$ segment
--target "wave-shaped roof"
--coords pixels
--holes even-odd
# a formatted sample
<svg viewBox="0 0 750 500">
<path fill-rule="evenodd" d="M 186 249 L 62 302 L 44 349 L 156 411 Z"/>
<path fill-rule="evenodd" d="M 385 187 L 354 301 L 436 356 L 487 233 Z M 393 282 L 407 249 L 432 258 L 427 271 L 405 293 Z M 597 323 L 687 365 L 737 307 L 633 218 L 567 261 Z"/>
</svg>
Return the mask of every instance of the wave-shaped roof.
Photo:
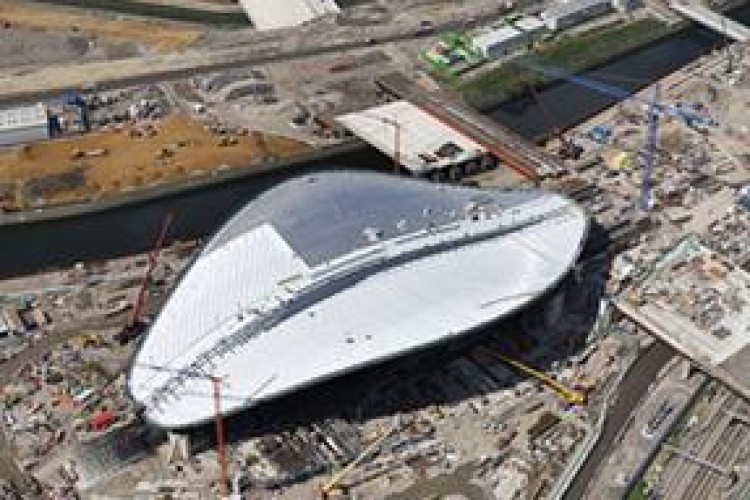
<svg viewBox="0 0 750 500">
<path fill-rule="evenodd" d="M 512 312 L 543 293 L 566 273 L 578 254 L 588 222 L 583 210 L 565 197 L 540 191 L 497 191 L 441 185 L 379 174 L 334 172 L 293 179 L 266 192 L 234 216 L 206 246 L 172 294 L 138 350 L 128 378 L 131 395 L 147 407 L 146 417 L 164 427 L 183 427 L 211 419 L 213 411 L 208 373 L 228 379 L 223 410 L 229 413 L 339 374 L 459 335 Z"/>
<path fill-rule="evenodd" d="M 383 239 L 422 229 L 429 224 L 440 225 L 465 216 L 466 208 L 491 205 L 495 209 L 508 208 L 541 196 L 539 191 L 494 191 L 426 182 L 414 179 L 400 178 L 368 172 L 326 172 L 290 180 L 266 192 L 237 213 L 206 247 L 205 254 L 221 247 L 231 240 L 265 224 L 271 225 L 310 267 L 369 245 L 363 230 L 369 228 L 381 231 Z"/>
</svg>

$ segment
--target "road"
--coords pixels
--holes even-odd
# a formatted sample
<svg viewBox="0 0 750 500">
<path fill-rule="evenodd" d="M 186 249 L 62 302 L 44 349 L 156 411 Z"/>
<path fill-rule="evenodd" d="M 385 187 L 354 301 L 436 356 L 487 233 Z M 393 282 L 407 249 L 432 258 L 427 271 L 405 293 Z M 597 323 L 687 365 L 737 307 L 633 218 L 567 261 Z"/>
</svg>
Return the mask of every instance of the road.
<svg viewBox="0 0 750 500">
<path fill-rule="evenodd" d="M 655 342 L 646 352 L 639 357 L 631 367 L 621 383 L 616 401 L 611 405 L 604 424 L 600 438 L 569 487 L 563 498 L 567 500 L 578 500 L 582 498 L 600 463 L 607 459 L 611 447 L 632 412 L 637 406 L 660 370 L 674 354 L 669 347 L 659 342 Z"/>
<path fill-rule="evenodd" d="M 75 88 L 83 88 L 93 85 L 100 90 L 180 78 L 240 66 L 255 65 L 329 54 L 340 54 L 349 50 L 374 47 L 383 44 L 431 36 L 438 32 L 468 29 L 496 19 L 499 12 L 495 9 L 470 10 L 460 15 L 454 14 L 435 21 L 431 30 L 422 29 L 417 21 L 408 25 L 384 25 L 363 34 L 362 30 L 352 30 L 347 27 L 301 32 L 293 36 L 280 36 L 270 37 L 266 34 L 256 40 L 249 36 L 247 40 L 227 48 L 195 49 L 173 54 L 151 55 L 108 61 L 98 61 L 46 67 L 17 71 L 0 72 L 0 104 L 16 103 L 21 100 L 33 101 L 47 98 Z"/>
</svg>

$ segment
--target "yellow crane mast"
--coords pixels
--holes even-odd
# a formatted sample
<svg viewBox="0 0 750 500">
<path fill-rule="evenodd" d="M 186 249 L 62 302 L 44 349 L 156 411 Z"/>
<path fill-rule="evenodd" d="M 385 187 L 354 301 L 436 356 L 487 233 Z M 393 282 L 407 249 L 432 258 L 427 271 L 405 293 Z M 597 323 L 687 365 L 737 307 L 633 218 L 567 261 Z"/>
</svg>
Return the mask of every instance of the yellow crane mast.
<svg viewBox="0 0 750 500">
<path fill-rule="evenodd" d="M 586 394 L 572 389 L 555 380 L 548 375 L 518 361 L 484 347 L 482 351 L 523 373 L 539 380 L 551 389 L 568 403 L 576 405 L 586 405 Z"/>
<path fill-rule="evenodd" d="M 323 499 L 327 499 L 330 494 L 341 488 L 341 482 L 366 458 L 380 447 L 384 441 L 394 433 L 400 426 L 396 423 L 383 432 L 380 436 L 371 443 L 356 457 L 343 468 L 333 475 L 328 482 L 321 486 L 321 494 Z"/>
</svg>

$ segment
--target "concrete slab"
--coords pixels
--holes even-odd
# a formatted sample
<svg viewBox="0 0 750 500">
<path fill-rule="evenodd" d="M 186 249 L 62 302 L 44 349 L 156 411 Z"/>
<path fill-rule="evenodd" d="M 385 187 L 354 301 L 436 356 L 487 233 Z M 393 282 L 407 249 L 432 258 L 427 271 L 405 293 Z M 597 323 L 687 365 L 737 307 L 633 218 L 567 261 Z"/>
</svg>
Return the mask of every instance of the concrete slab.
<svg viewBox="0 0 750 500">
<path fill-rule="evenodd" d="M 713 376 L 719 379 L 750 400 L 750 375 L 746 367 L 750 364 L 750 274 L 703 245 L 696 235 L 690 235 L 682 240 L 659 261 L 645 278 L 623 292 L 617 301 L 618 308 L 624 313 L 692 360 Z"/>
<path fill-rule="evenodd" d="M 399 100 L 390 103 L 337 117 L 338 121 L 358 136 L 389 156 L 395 157 L 398 150 L 398 161 L 404 168 L 417 175 L 459 164 L 479 158 L 487 151 L 478 142 L 451 128 L 423 110 L 405 100 Z"/>
</svg>

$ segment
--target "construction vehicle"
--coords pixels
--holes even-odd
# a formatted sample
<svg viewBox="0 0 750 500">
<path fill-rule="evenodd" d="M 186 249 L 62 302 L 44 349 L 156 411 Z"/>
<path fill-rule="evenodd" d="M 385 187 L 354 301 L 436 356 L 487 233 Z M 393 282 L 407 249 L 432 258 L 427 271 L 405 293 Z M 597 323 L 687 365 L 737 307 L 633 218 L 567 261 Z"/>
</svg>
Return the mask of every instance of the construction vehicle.
<svg viewBox="0 0 750 500">
<path fill-rule="evenodd" d="M 482 351 L 494 358 L 499 360 L 509 366 L 524 374 L 537 379 L 551 389 L 566 402 L 573 405 L 585 405 L 587 400 L 586 394 L 572 389 L 557 381 L 544 373 L 518 361 L 484 347 Z"/>
<path fill-rule="evenodd" d="M 326 500 L 334 493 L 345 493 L 345 488 L 342 484 L 343 480 L 358 466 L 368 457 L 380 447 L 382 443 L 397 431 L 401 427 L 398 420 L 386 430 L 377 438 L 371 443 L 356 457 L 344 467 L 332 476 L 330 480 L 320 487 L 321 497 Z"/>
<path fill-rule="evenodd" d="M 103 338 L 101 336 L 89 333 L 85 333 L 77 336 L 72 339 L 73 344 L 80 349 L 91 347 L 108 347 L 108 342 Z"/>
</svg>

